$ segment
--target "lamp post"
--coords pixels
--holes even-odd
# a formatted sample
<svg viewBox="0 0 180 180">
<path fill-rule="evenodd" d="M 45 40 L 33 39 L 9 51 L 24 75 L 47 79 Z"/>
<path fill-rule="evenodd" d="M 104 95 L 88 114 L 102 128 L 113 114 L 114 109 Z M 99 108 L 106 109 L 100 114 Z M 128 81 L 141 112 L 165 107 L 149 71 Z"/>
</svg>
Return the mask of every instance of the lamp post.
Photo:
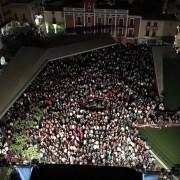
<svg viewBox="0 0 180 180">
<path fill-rule="evenodd" d="M 42 23 L 43 17 L 41 14 L 39 15 L 35 15 L 35 24 L 38 28 L 38 32 L 40 35 L 41 32 L 40 31 Z"/>
<path fill-rule="evenodd" d="M 57 24 L 53 24 L 54 30 L 55 35 L 57 32 Z"/>
<path fill-rule="evenodd" d="M 173 45 L 175 49 L 177 54 L 180 53 L 180 26 L 177 26 L 177 29 L 175 37 L 174 44 Z"/>
<path fill-rule="evenodd" d="M 5 66 L 7 63 L 4 56 L 3 55 L 0 59 L 0 65 Z"/>
<path fill-rule="evenodd" d="M 45 23 L 46 31 L 47 35 L 49 32 L 49 24 L 47 23 Z"/>
</svg>

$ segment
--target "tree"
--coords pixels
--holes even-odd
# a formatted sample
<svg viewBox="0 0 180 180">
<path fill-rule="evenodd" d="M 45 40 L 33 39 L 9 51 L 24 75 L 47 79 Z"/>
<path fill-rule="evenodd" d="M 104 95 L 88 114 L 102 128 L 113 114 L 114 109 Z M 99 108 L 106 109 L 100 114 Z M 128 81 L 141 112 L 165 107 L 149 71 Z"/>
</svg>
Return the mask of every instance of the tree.
<svg viewBox="0 0 180 180">
<path fill-rule="evenodd" d="M 22 153 L 25 146 L 28 142 L 29 141 L 27 137 L 25 135 L 21 134 L 16 134 L 16 136 L 13 136 L 12 141 L 10 145 L 10 150 L 14 153 L 20 158 Z"/>
<path fill-rule="evenodd" d="M 22 152 L 22 159 L 25 160 L 39 159 L 40 157 L 40 153 L 37 147 L 38 146 L 34 146 L 30 147 L 27 149 L 23 151 Z"/>
<path fill-rule="evenodd" d="M 29 129 L 33 128 L 34 125 L 39 124 L 39 122 L 42 118 L 43 117 L 43 113 L 42 110 L 37 107 L 33 107 L 32 110 L 32 115 L 30 119 L 22 120 L 18 119 L 14 124 L 14 130 L 12 138 L 11 137 L 10 148 L 11 152 L 15 154 L 19 157 L 19 159 L 24 161 L 25 160 L 39 159 L 40 155 L 40 154 L 39 150 L 37 146 L 30 146 L 29 148 L 29 145 L 31 141 L 25 134 L 25 131 Z"/>
</svg>

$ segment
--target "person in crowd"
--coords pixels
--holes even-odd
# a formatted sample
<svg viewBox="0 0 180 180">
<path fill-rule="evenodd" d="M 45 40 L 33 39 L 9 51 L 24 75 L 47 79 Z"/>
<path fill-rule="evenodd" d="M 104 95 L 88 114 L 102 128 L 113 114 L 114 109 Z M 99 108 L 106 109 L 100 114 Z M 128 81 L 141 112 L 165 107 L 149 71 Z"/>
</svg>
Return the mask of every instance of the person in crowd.
<svg viewBox="0 0 180 180">
<path fill-rule="evenodd" d="M 116 166 L 135 167 L 140 165 L 145 169 L 153 169 L 155 166 L 155 160 L 146 146 L 144 141 L 140 137 L 138 129 L 133 125 L 137 122 L 150 123 L 157 124 L 162 121 L 166 121 L 175 123 L 179 123 L 180 116 L 180 112 L 171 113 L 165 112 L 163 104 L 158 96 L 151 50 L 148 46 L 140 45 L 129 45 L 125 46 L 121 45 L 115 45 L 110 47 L 51 62 L 44 69 L 5 115 L 7 122 L 6 127 L 1 127 L 0 131 L 1 145 L 0 154 L 7 156 L 11 154 L 8 143 L 12 136 L 14 122 L 18 120 L 23 121 L 27 120 L 32 117 L 34 105 L 43 111 L 43 117 L 36 124 L 33 128 L 26 130 L 26 136 L 29 138 L 30 142 L 27 146 L 37 145 L 42 155 L 40 161 L 48 163 L 73 164 L 85 164 L 97 166 Z"/>
</svg>

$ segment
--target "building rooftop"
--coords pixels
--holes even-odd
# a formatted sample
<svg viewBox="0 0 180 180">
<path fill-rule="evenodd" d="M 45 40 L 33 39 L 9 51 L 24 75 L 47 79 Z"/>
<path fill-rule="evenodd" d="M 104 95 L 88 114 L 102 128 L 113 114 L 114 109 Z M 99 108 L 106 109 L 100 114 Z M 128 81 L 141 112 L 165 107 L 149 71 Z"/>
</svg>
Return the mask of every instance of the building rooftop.
<svg viewBox="0 0 180 180">
<path fill-rule="evenodd" d="M 149 14 L 142 14 L 142 18 L 144 19 L 148 19 L 161 20 L 168 20 L 166 21 L 171 20 L 178 21 L 177 17 L 175 15 L 171 14 L 159 14 L 161 13 L 157 14 L 153 14 L 155 13 L 151 14 L 147 13 Z"/>
<path fill-rule="evenodd" d="M 83 8 L 84 6 L 82 0 L 77 0 L 79 1 L 75 0 L 65 0 L 64 3 L 64 7 L 70 7 L 79 8 Z"/>
<path fill-rule="evenodd" d="M 52 11 L 62 11 L 63 10 L 64 2 L 63 0 L 58 0 L 60 1 L 55 0 L 51 0 L 49 1 L 45 1 L 47 2 L 43 3 L 43 5 L 45 9 L 45 10 Z"/>
<path fill-rule="evenodd" d="M 129 3 L 125 1 L 119 2 L 115 4 L 110 5 L 110 4 L 102 2 L 103 1 L 97 1 L 96 6 L 96 8 L 103 9 L 129 9 Z"/>
<path fill-rule="evenodd" d="M 35 0 L 10 0 L 11 3 L 30 3 L 34 1 Z"/>
<path fill-rule="evenodd" d="M 44 6 L 45 10 L 56 11 L 62 11 L 64 7 L 80 8 L 84 7 L 83 6 L 83 2 L 82 4 L 81 0 L 80 1 L 66 0 L 52 0 L 47 2 L 44 4 Z"/>
</svg>

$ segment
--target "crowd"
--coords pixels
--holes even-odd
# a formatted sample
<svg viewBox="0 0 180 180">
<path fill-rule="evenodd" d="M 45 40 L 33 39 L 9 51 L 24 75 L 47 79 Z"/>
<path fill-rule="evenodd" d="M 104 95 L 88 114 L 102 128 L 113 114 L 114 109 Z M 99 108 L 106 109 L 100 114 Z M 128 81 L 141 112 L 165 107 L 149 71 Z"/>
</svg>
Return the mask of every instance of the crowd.
<svg viewBox="0 0 180 180">
<path fill-rule="evenodd" d="M 180 115 L 178 112 L 171 114 L 165 111 L 163 104 L 158 96 L 155 79 L 154 69 L 151 51 L 149 47 L 141 45 L 136 46 L 130 45 L 126 46 L 120 45 L 116 45 L 109 47 L 64 59 L 55 61 L 49 63 L 7 113 L 5 117 L 7 120 L 6 127 L 0 127 L 1 141 L 1 154 L 8 157 L 11 153 L 8 143 L 12 136 L 14 122 L 18 119 L 22 121 L 32 117 L 32 106 L 38 106 L 43 112 L 43 117 L 33 128 L 26 130 L 26 136 L 31 140 L 27 147 L 37 145 L 41 153 L 41 161 L 50 163 L 79 164 L 134 167 L 141 166 L 146 169 L 153 169 L 155 165 L 155 160 L 141 139 L 138 130 L 134 124 L 138 121 L 145 123 L 157 123 L 163 121 L 178 123 Z"/>
</svg>

